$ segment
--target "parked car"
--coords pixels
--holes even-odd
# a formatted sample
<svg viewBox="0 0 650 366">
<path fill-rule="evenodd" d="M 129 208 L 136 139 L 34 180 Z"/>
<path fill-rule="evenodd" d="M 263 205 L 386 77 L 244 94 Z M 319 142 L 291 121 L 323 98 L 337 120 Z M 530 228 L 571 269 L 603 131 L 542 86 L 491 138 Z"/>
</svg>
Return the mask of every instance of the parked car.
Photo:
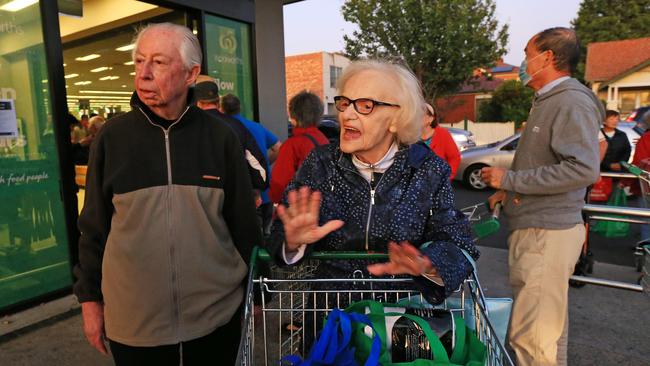
<svg viewBox="0 0 650 366">
<path fill-rule="evenodd" d="M 327 138 L 331 144 L 338 144 L 340 137 L 340 127 L 338 121 L 334 118 L 325 118 L 320 121 L 318 128 Z"/>
<path fill-rule="evenodd" d="M 325 115 L 321 121 L 319 122 L 318 129 L 326 136 L 330 143 L 334 143 L 338 144 L 340 136 L 340 129 L 338 121 L 336 117 L 337 116 Z M 290 122 L 287 125 L 288 133 L 288 137 L 292 137 L 293 127 Z"/>
<path fill-rule="evenodd" d="M 456 144 L 458 148 L 461 152 L 465 150 L 476 146 L 475 140 L 472 132 L 461 129 L 456 128 L 446 127 L 450 133 Z"/>
<path fill-rule="evenodd" d="M 646 107 L 642 107 L 638 108 L 631 113 L 625 120 L 627 122 L 633 122 L 637 124 L 641 124 L 643 121 L 643 119 L 646 114 L 650 113 L 650 106 L 644 106 Z M 646 130 L 649 126 L 643 126 Z"/>
<path fill-rule="evenodd" d="M 510 168 L 517 146 L 521 134 L 514 135 L 493 143 L 467 149 L 461 152 L 461 162 L 459 166 L 458 171 L 454 179 L 461 181 L 470 189 L 481 190 L 488 188 L 481 178 L 480 170 L 484 167 L 493 167 Z"/>
<path fill-rule="evenodd" d="M 631 153 L 630 157 L 629 162 L 632 162 L 635 150 L 636 144 L 641 136 L 644 132 L 644 130 L 638 123 L 634 122 L 620 121 L 617 128 L 626 134 L 629 142 L 631 146 Z"/>
</svg>

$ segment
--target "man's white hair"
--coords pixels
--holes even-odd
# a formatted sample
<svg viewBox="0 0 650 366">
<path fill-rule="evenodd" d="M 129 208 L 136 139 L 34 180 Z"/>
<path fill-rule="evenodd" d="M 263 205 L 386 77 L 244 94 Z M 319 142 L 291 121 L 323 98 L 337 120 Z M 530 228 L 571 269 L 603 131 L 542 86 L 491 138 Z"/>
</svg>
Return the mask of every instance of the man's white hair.
<svg viewBox="0 0 650 366">
<path fill-rule="evenodd" d="M 202 60 L 202 53 L 198 38 L 194 35 L 190 29 L 184 26 L 167 22 L 165 23 L 151 23 L 139 30 L 135 37 L 134 41 L 135 47 L 133 48 L 132 55 L 133 60 L 135 60 L 135 55 L 138 49 L 139 42 L 143 34 L 151 30 L 166 30 L 174 33 L 179 37 L 180 43 L 180 47 L 179 51 L 183 63 L 186 69 L 190 70 L 193 66 L 197 65 L 201 66 Z"/>
</svg>

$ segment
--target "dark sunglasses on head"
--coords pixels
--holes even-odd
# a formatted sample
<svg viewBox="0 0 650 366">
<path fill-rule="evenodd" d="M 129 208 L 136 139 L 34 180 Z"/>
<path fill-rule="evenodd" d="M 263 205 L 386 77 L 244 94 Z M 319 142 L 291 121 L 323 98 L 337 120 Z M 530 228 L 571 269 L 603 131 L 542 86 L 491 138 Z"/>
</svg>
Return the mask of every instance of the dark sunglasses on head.
<svg viewBox="0 0 650 366">
<path fill-rule="evenodd" d="M 400 107 L 399 105 L 378 101 L 372 99 L 366 98 L 360 98 L 352 100 L 344 96 L 335 96 L 334 100 L 337 111 L 343 112 L 352 104 L 354 105 L 354 109 L 359 113 L 363 115 L 368 115 L 373 111 L 375 106 L 383 106 Z"/>
</svg>

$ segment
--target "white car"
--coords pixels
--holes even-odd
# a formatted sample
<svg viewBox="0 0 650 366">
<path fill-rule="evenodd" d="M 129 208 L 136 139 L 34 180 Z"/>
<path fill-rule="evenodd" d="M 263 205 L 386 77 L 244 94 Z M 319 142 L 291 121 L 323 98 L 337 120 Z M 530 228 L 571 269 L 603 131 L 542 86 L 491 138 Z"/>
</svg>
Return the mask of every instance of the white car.
<svg viewBox="0 0 650 366">
<path fill-rule="evenodd" d="M 461 152 L 461 161 L 456 175 L 453 179 L 461 181 L 468 187 L 475 190 L 483 190 L 489 187 L 481 179 L 480 171 L 484 167 L 493 167 L 510 168 L 517 146 L 519 140 L 520 134 L 519 133 L 499 141 L 485 145 L 470 148 Z"/>
</svg>

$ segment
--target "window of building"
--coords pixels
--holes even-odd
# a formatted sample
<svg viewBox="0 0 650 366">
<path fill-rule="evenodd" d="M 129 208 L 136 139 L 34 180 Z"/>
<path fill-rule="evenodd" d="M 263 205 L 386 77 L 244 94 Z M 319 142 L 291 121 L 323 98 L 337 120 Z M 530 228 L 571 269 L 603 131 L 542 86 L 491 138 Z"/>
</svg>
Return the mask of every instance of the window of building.
<svg viewBox="0 0 650 366">
<path fill-rule="evenodd" d="M 330 66 L 330 87 L 332 88 L 336 88 L 336 85 L 342 73 L 342 68 L 340 67 L 334 66 Z"/>
</svg>

